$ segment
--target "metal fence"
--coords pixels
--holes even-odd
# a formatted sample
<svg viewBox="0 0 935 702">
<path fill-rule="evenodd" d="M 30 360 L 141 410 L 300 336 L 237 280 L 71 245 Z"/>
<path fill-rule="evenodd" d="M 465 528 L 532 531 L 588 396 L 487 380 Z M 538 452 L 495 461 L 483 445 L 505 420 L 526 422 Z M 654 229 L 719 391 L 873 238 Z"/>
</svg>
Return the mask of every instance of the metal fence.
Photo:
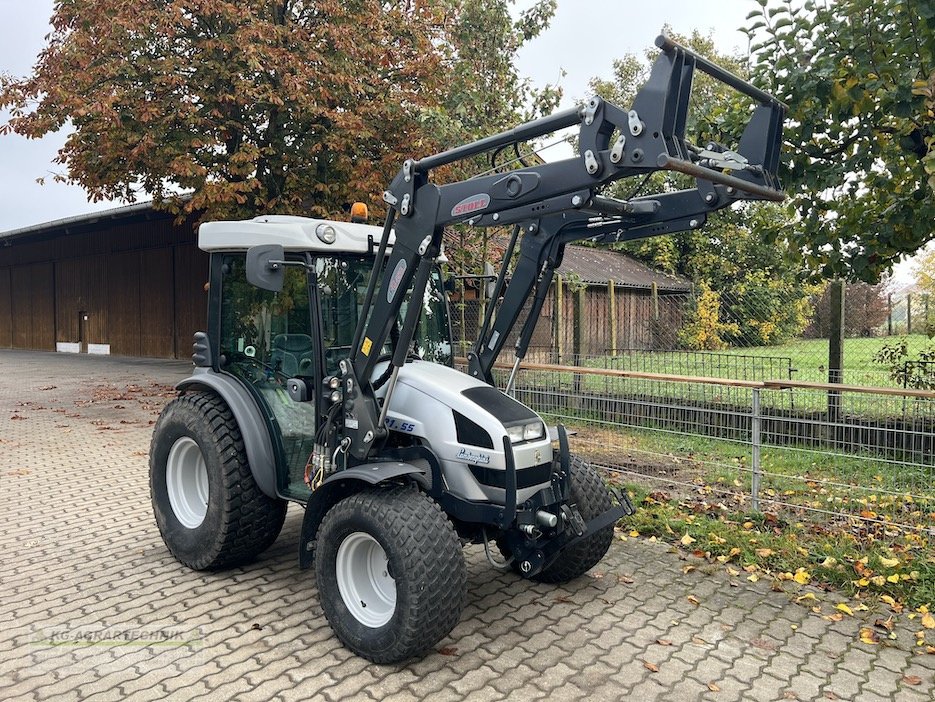
<svg viewBox="0 0 935 702">
<path fill-rule="evenodd" d="M 578 431 L 573 441 L 575 450 L 627 482 L 644 485 L 687 501 L 739 512 L 751 509 L 815 522 L 853 520 L 886 528 L 905 528 L 935 533 L 935 393 L 917 390 L 871 389 L 793 381 L 763 381 L 689 378 L 615 369 L 533 365 L 521 369 L 516 382 L 516 396 L 548 417 Z"/>
<path fill-rule="evenodd" d="M 587 285 L 570 292 L 568 284 L 556 283 L 538 319 L 527 358 L 531 361 L 649 371 L 680 375 L 749 379 L 792 379 L 813 382 L 835 382 L 874 387 L 935 387 L 935 381 L 924 367 L 935 355 L 935 345 L 926 334 L 935 328 L 928 318 L 935 314 L 935 308 L 924 295 L 887 295 L 880 286 L 858 284 L 840 285 L 842 298 L 833 298 L 831 283 L 810 296 L 801 293 L 787 298 L 742 299 L 729 290 L 664 294 L 653 289 L 630 289 L 620 282 L 603 285 Z M 457 352 L 464 356 L 476 335 L 479 321 L 488 301 L 456 298 L 451 307 Z M 500 360 L 511 361 L 515 329 Z M 897 351 L 889 363 L 880 358 L 887 347 Z"/>
</svg>

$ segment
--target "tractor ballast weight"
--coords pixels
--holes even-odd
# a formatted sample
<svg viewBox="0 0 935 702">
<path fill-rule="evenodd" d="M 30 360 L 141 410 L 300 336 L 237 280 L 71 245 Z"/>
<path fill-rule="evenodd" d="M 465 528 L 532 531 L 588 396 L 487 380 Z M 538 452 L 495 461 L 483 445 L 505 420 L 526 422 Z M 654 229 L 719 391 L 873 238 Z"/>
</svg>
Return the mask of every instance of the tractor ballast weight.
<svg viewBox="0 0 935 702">
<path fill-rule="evenodd" d="M 607 486 L 592 467 L 571 452 L 563 426 L 548 430 L 538 414 L 509 395 L 566 244 L 584 239 L 606 244 L 701 228 L 708 214 L 739 200 L 782 200 L 777 174 L 784 107 L 781 102 L 662 36 L 659 55 L 646 82 L 626 111 L 595 96 L 588 103 L 439 154 L 406 162 L 383 195 L 389 211 L 383 228 L 289 216 L 264 216 L 245 222 L 210 222 L 199 227 L 199 247 L 211 253 L 208 332 L 195 334 L 195 371 L 156 423 L 150 459 L 152 497 L 157 523 L 170 552 L 193 569 L 217 568 L 244 562 L 265 550 L 280 532 L 288 499 L 305 505 L 300 541 L 300 565 L 315 567 L 322 609 L 339 639 L 353 651 L 376 662 L 398 662 L 426 651 L 455 627 L 464 602 L 466 579 L 462 543 L 482 544 L 490 564 L 545 582 L 563 582 L 581 575 L 598 563 L 612 543 L 614 523 L 634 510 L 627 496 Z M 451 343 L 443 285 L 436 265 L 445 225 L 514 226 L 489 304 L 463 374 L 438 352 Z M 685 136 L 692 79 L 697 69 L 738 90 L 756 103 L 736 147 L 690 145 Z M 579 156 L 438 185 L 430 177 L 441 166 L 520 144 L 577 124 Z M 620 200 L 601 194 L 606 185 L 625 178 L 645 178 L 660 170 L 693 176 L 695 187 Z M 493 366 L 529 300 L 532 305 L 515 343 L 515 361 L 504 392 L 494 387 Z M 425 329 L 428 318 L 435 319 L 434 337 Z M 506 273 L 519 247 L 509 286 Z"/>
</svg>

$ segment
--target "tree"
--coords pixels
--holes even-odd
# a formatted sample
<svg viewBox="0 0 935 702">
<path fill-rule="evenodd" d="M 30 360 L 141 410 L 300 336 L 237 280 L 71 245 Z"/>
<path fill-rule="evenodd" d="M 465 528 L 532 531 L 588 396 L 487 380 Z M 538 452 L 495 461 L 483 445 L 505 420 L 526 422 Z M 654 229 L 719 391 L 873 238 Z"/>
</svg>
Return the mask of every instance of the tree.
<svg viewBox="0 0 935 702">
<path fill-rule="evenodd" d="M 518 78 L 510 62 L 517 49 L 546 26 L 554 10 L 554 0 L 541 0 L 514 22 L 508 13 L 513 0 L 395 0 L 178 0 L 169 4 L 158 0 L 73 0 L 56 2 L 51 33 L 31 76 L 22 79 L 0 78 L 0 108 L 9 108 L 13 116 L 1 130 L 35 138 L 69 126 L 73 130 L 56 159 L 68 172 L 57 177 L 84 187 L 92 199 L 153 197 L 158 207 L 167 196 L 175 210 L 214 218 L 247 216 L 265 212 L 335 215 L 348 202 L 366 197 L 380 209 L 380 193 L 406 157 L 423 155 L 489 129 L 503 127 L 518 116 L 523 97 L 536 98 Z M 482 56 L 467 39 L 474 33 L 495 38 Z M 502 84 L 519 96 L 520 103 L 503 100 L 489 86 Z M 181 192 L 193 193 L 189 201 L 171 197 Z"/>
<path fill-rule="evenodd" d="M 803 260 L 794 246 L 774 234 L 785 226 L 788 219 L 782 208 L 771 204 L 745 203 L 711 216 L 705 228 L 665 237 L 656 237 L 622 246 L 623 250 L 665 271 L 683 275 L 717 293 L 718 308 L 716 318 L 721 327 L 701 347 L 708 348 L 722 344 L 746 346 L 778 343 L 801 332 L 808 320 L 810 287 L 801 280 Z M 743 126 L 736 117 L 745 113 L 733 90 L 701 73 L 696 76 L 685 135 L 695 144 L 712 140 L 727 144 L 736 143 Z M 614 62 L 613 80 L 592 80 L 592 89 L 623 106 L 631 104 L 637 89 L 648 76 L 650 55 L 642 59 L 630 54 Z M 715 50 L 713 38 L 695 32 L 691 36 L 674 38 L 727 69 L 742 75 L 746 71 L 741 57 L 720 54 Z M 680 175 L 658 173 L 653 175 L 653 189 L 660 190 L 693 186 L 693 182 Z M 633 195 L 632 183 L 615 188 L 615 196 L 626 198 Z"/>
<path fill-rule="evenodd" d="M 841 275 L 872 282 L 903 254 L 913 252 L 935 236 L 935 132 L 933 128 L 935 84 L 935 0 L 839 0 L 835 2 L 757 0 L 760 7 L 749 14 L 755 77 L 790 106 L 785 131 L 784 178 L 787 191 L 800 217 L 791 230 L 791 240 L 805 251 L 811 268 L 827 276 Z"/>
</svg>

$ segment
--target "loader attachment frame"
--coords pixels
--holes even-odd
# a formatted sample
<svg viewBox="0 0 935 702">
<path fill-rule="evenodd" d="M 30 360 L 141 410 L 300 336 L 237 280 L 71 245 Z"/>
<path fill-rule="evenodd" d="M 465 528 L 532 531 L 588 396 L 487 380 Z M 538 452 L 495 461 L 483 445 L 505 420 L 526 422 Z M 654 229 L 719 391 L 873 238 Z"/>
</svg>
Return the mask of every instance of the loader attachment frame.
<svg viewBox="0 0 935 702">
<path fill-rule="evenodd" d="M 406 299 L 421 300 L 446 225 L 464 223 L 476 227 L 514 224 L 514 232 L 492 299 L 503 297 L 494 322 L 489 311 L 469 359 L 469 373 L 492 383 L 492 367 L 528 298 L 534 305 L 516 344 L 516 373 L 566 243 L 587 239 L 606 244 L 700 228 L 710 213 L 741 200 L 783 200 L 777 173 L 785 104 L 662 35 L 655 41 L 661 51 L 647 80 L 628 111 L 595 96 L 587 104 L 519 125 L 513 129 L 425 158 L 406 161 L 384 194 L 389 209 L 350 355 L 341 365 L 343 413 L 338 415 L 336 430 L 356 462 L 365 462 L 386 435 L 384 422 L 389 396 L 378 402 L 370 382 L 378 357 Z M 685 132 L 692 82 L 697 69 L 751 98 L 756 103 L 735 151 L 712 143 L 702 148 L 685 141 Z M 433 169 L 578 125 L 578 157 L 437 185 L 430 179 Z M 614 181 L 668 170 L 695 177 L 695 188 L 622 200 L 602 196 L 601 190 Z M 388 393 L 392 393 L 396 375 L 406 360 L 421 306 L 413 303 L 408 310 L 393 351 Z M 517 242 L 520 255 L 509 286 L 505 286 L 506 268 Z M 388 237 L 395 230 L 392 252 L 386 257 Z"/>
</svg>

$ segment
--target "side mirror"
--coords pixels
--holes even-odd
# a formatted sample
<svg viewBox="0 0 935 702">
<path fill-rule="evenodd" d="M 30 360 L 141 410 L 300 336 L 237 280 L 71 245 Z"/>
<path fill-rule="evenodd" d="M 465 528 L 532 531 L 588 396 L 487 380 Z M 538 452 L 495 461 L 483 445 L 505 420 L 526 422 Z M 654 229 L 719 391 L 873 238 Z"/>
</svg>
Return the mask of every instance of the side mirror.
<svg viewBox="0 0 935 702">
<path fill-rule="evenodd" d="M 277 244 L 251 246 L 246 253 L 246 278 L 249 283 L 261 289 L 277 292 L 282 290 L 284 283 L 284 250 L 282 246 Z"/>
</svg>

